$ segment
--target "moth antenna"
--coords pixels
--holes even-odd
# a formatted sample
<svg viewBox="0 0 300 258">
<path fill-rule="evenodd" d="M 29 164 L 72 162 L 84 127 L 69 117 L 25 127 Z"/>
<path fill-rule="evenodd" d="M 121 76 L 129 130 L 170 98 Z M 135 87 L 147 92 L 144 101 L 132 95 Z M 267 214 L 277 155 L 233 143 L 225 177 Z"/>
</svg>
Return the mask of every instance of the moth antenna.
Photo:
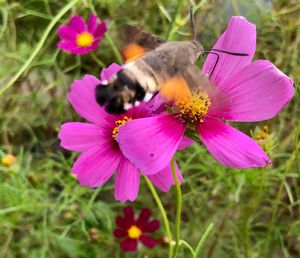
<svg viewBox="0 0 300 258">
<path fill-rule="evenodd" d="M 193 9 L 193 7 L 191 7 L 189 12 L 190 18 L 190 29 L 192 34 L 193 40 L 196 40 L 196 36 L 195 23 L 195 19 Z"/>
</svg>

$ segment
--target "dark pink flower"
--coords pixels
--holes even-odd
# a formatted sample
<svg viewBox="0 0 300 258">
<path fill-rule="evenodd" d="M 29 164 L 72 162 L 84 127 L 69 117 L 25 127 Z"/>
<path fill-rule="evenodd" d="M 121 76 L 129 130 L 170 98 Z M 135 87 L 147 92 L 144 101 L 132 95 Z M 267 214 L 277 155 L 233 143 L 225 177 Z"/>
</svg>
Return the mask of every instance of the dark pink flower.
<svg viewBox="0 0 300 258">
<path fill-rule="evenodd" d="M 83 55 L 95 50 L 99 45 L 104 35 L 107 30 L 105 22 L 97 23 L 98 17 L 90 13 L 88 24 L 85 24 L 83 17 L 79 16 L 73 16 L 70 20 L 68 25 L 61 25 L 58 30 L 58 35 L 61 39 L 57 46 L 61 49 L 72 54 Z"/>
<path fill-rule="evenodd" d="M 138 240 L 147 247 L 151 248 L 158 244 L 158 240 L 154 238 L 149 236 L 149 234 L 154 232 L 158 230 L 160 224 L 158 220 L 153 220 L 149 222 L 149 217 L 150 219 L 152 212 L 148 209 L 142 209 L 137 219 L 134 218 L 134 213 L 132 207 L 124 207 L 124 217 L 120 216 L 116 217 L 116 224 L 118 228 L 114 230 L 114 236 L 117 238 L 124 238 L 120 244 L 122 250 L 125 251 L 133 252 L 137 250 Z"/>
<path fill-rule="evenodd" d="M 198 134 L 209 151 L 218 161 L 227 166 L 237 168 L 261 167 L 270 163 L 268 156 L 256 142 L 238 130 L 220 120 L 239 122 L 251 122 L 267 120 L 277 115 L 290 100 L 294 94 L 293 82 L 270 62 L 265 60 L 259 60 L 251 63 L 256 47 L 256 26 L 242 17 L 232 17 L 226 30 L 218 40 L 214 48 L 229 51 L 249 54 L 249 56 L 234 56 L 220 53 L 220 59 L 210 80 L 215 86 L 213 95 L 209 92 L 199 92 L 186 102 L 176 103 L 172 106 L 173 114 L 167 114 L 131 121 L 121 128 L 117 138 L 121 148 L 126 157 L 140 169 L 149 173 L 154 173 L 168 164 L 176 151 L 181 140 L 185 133 L 187 128 Z M 204 74 L 210 75 L 216 60 L 215 56 L 210 54 L 206 60 L 203 69 Z M 137 132 L 132 135 L 132 131 Z M 196 118 L 192 114 L 196 114 Z"/>
<path fill-rule="evenodd" d="M 124 202 L 127 200 L 134 201 L 137 196 L 139 188 L 139 180 L 141 172 L 131 163 L 124 157 L 115 138 L 118 134 L 118 129 L 128 121 L 153 115 L 146 107 L 144 103 L 137 107 L 130 108 L 124 115 L 110 115 L 96 103 L 95 96 L 95 87 L 102 82 L 92 75 L 85 75 L 82 80 L 77 80 L 71 85 L 71 90 L 68 94 L 68 99 L 77 113 L 82 117 L 89 121 L 89 123 L 75 122 L 66 123 L 61 126 L 61 130 L 58 136 L 61 141 L 61 146 L 66 149 L 73 151 L 81 152 L 81 154 L 74 164 L 72 169 L 72 173 L 76 174 L 81 185 L 92 187 L 96 187 L 104 184 L 113 176 L 116 170 L 115 181 L 115 199 Z M 167 192 L 174 183 L 170 166 L 166 165 L 159 173 L 147 177 L 161 190 Z M 121 66 L 113 64 L 106 69 L 102 69 L 101 80 L 107 80 L 114 74 L 120 70 Z M 177 172 L 180 182 L 183 180 L 180 172 L 176 165 Z"/>
</svg>

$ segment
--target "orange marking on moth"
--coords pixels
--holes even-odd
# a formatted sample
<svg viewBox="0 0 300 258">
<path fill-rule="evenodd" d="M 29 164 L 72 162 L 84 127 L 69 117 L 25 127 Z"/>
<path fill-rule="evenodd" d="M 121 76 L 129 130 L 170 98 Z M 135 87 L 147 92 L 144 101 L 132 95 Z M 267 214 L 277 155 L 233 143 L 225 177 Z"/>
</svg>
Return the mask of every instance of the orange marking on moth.
<svg viewBox="0 0 300 258">
<path fill-rule="evenodd" d="M 189 99 L 193 96 L 186 82 L 183 78 L 179 77 L 174 77 L 163 84 L 160 88 L 160 93 L 163 99 L 164 99 L 169 102 L 173 103 L 180 100 L 185 99 Z"/>
<path fill-rule="evenodd" d="M 134 43 L 130 44 L 129 44 L 124 47 L 121 52 L 126 62 L 127 63 L 135 60 L 139 58 L 144 55 L 147 50 L 139 45 Z"/>
</svg>

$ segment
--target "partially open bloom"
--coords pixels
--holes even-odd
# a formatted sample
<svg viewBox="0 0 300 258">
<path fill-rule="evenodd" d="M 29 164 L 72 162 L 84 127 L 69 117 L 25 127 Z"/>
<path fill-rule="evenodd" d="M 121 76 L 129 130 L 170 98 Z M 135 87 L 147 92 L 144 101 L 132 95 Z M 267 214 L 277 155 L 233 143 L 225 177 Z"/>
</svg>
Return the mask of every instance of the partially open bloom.
<svg viewBox="0 0 300 258">
<path fill-rule="evenodd" d="M 15 164 L 16 162 L 16 158 L 15 156 L 11 154 L 6 154 L 8 155 L 3 156 L 1 160 L 2 165 L 6 167 L 9 167 Z"/>
<path fill-rule="evenodd" d="M 142 209 L 137 219 L 135 219 L 133 209 L 130 207 L 124 207 L 124 217 L 120 216 L 116 217 L 116 224 L 118 228 L 114 230 L 114 236 L 117 238 L 124 238 L 120 244 L 122 250 L 125 251 L 133 252 L 137 250 L 138 240 L 144 245 L 151 248 L 158 244 L 160 242 L 154 238 L 149 236 L 149 233 L 152 233 L 158 230 L 160 224 L 158 220 L 153 220 L 149 222 L 149 218 L 151 217 L 151 211 L 148 209 Z"/>
<path fill-rule="evenodd" d="M 81 185 L 92 187 L 97 187 L 104 184 L 113 176 L 116 170 L 115 183 L 115 199 L 124 202 L 127 200 L 134 201 L 137 196 L 139 188 L 139 180 L 141 172 L 126 158 L 123 155 L 116 140 L 120 128 L 125 125 L 128 121 L 132 121 L 138 118 L 150 117 L 152 114 L 146 107 L 144 103 L 130 109 L 125 114 L 119 115 L 110 115 L 96 103 L 95 96 L 95 89 L 97 85 L 101 84 L 101 81 L 92 75 L 85 75 L 82 80 L 77 80 L 71 85 L 71 90 L 68 94 L 68 98 L 73 107 L 78 114 L 91 123 L 72 122 L 63 124 L 58 137 L 61 141 L 61 146 L 66 149 L 73 151 L 77 151 L 82 153 L 73 165 L 72 173 L 76 174 L 77 178 Z M 147 178 L 162 191 L 168 191 L 174 182 L 170 166 L 167 164 L 160 172 Z M 114 74 L 120 70 L 121 66 L 113 64 L 106 69 L 102 69 L 101 80 L 108 80 Z M 176 165 L 177 172 L 180 182 L 183 180 L 179 170 Z M 134 135 L 136 133 L 134 129 L 131 133 Z"/>
<path fill-rule="evenodd" d="M 99 45 L 104 35 L 107 30 L 105 22 L 97 23 L 98 17 L 92 14 L 91 13 L 87 24 L 85 24 L 83 17 L 79 16 L 73 16 L 70 20 L 68 25 L 61 25 L 58 30 L 58 35 L 61 39 L 57 46 L 61 49 L 72 54 L 83 55 L 95 50 Z"/>
<path fill-rule="evenodd" d="M 265 151 L 270 154 L 277 144 L 277 140 L 275 134 L 270 132 L 269 127 L 265 125 L 266 126 L 261 127 L 257 126 L 254 130 L 253 134 L 253 138 L 263 149 Z"/>
<path fill-rule="evenodd" d="M 218 53 L 220 57 L 212 75 L 211 73 L 216 62 L 216 57 L 210 53 L 203 66 L 203 73 L 209 76 L 214 88 L 211 92 L 202 91 L 194 92 L 191 98 L 183 99 L 172 104 L 169 108 L 173 112 L 153 117 L 140 119 L 129 122 L 120 129 L 117 139 L 124 154 L 132 162 L 140 169 L 149 173 L 154 173 L 170 162 L 182 138 L 187 131 L 198 134 L 209 151 L 218 161 L 227 166 L 237 168 L 261 167 L 270 163 L 268 156 L 255 141 L 238 130 L 220 120 L 239 122 L 251 122 L 267 120 L 278 114 L 291 99 L 294 93 L 293 82 L 270 62 L 265 60 L 259 60 L 251 63 L 256 47 L 256 26 L 242 17 L 232 17 L 226 30 L 219 39 L 213 48 L 228 51 L 248 54 L 248 56 L 235 56 L 222 53 Z M 130 134 L 134 129 L 135 135 Z"/>
</svg>

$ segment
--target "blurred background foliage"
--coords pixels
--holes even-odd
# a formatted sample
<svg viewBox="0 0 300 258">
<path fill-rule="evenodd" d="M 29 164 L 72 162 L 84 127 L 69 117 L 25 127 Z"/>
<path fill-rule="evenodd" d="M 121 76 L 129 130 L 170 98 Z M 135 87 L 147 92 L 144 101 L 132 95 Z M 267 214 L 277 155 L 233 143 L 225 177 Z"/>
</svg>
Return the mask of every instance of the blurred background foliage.
<svg viewBox="0 0 300 258">
<path fill-rule="evenodd" d="M 157 236 L 162 237 L 161 246 L 151 250 L 141 249 L 135 254 L 120 253 L 118 242 L 113 238 L 114 217 L 122 211 L 123 205 L 113 200 L 113 182 L 96 189 L 81 188 L 69 172 L 76 155 L 62 150 L 56 137 L 61 123 L 80 119 L 70 106 L 66 98 L 71 82 L 86 73 L 99 75 L 102 61 L 106 66 L 116 60 L 106 37 L 95 53 L 80 57 L 67 54 L 56 49 L 58 25 L 67 22 L 70 16 L 79 14 L 85 17 L 93 10 L 108 23 L 108 33 L 119 48 L 121 44 L 118 30 L 125 24 L 137 25 L 166 38 L 168 33 L 172 40 L 183 40 L 189 38 L 188 11 L 191 5 L 196 9 L 196 23 L 198 38 L 205 48 L 211 48 L 232 15 L 242 15 L 257 25 L 257 50 L 255 59 L 268 59 L 293 79 L 296 87 L 296 94 L 292 102 L 278 117 L 266 122 L 257 124 L 237 124 L 239 128 L 256 139 L 270 155 L 274 164 L 262 169 L 236 170 L 224 167 L 214 160 L 200 144 L 178 153 L 177 160 L 185 178 L 183 186 L 183 209 L 182 238 L 194 245 L 210 222 L 214 222 L 214 227 L 202 250 L 202 256 L 209 258 L 229 257 L 262 258 L 300 257 L 300 180 L 299 143 L 300 125 L 299 119 L 300 29 L 300 2 L 296 0 L 253 1 L 239 0 L 185 1 L 177 18 L 173 19 L 178 2 L 173 0 L 81 0 L 54 26 L 38 54 L 18 80 L 0 98 L 0 158 L 9 152 L 17 156 L 17 163 L 9 167 L 0 166 L 0 257 L 155 257 L 166 258 L 167 248 L 163 240 L 164 234 L 162 226 Z M 38 0 L 14 1 L 0 0 L 0 87 L 9 81 L 34 51 L 46 28 L 56 14 L 70 1 Z M 151 208 L 156 218 L 161 218 L 146 184 L 142 182 L 138 199 L 132 205 L 137 210 L 143 207 Z M 174 194 L 160 193 L 171 221 L 175 218 Z M 182 246 L 179 257 L 189 257 L 187 251 Z"/>
</svg>

